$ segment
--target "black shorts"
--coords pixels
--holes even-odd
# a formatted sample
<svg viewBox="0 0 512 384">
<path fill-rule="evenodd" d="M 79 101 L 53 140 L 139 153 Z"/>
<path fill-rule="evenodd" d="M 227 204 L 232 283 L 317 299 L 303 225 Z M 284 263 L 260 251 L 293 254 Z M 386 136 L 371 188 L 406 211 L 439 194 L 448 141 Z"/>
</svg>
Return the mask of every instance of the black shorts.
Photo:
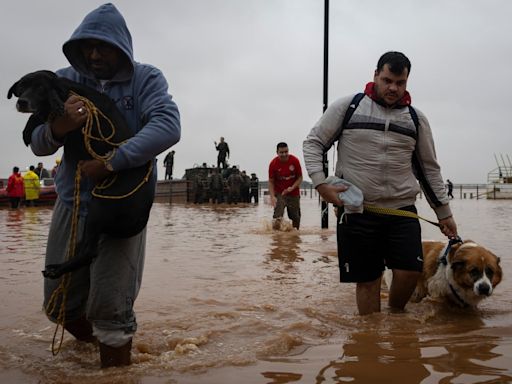
<svg viewBox="0 0 512 384">
<path fill-rule="evenodd" d="M 368 282 L 379 278 L 385 268 L 418 271 L 422 271 L 423 263 L 421 239 L 421 228 L 418 219 L 365 212 L 361 214 L 345 214 L 340 225 L 338 217 L 337 232 L 338 254 L 341 282 Z M 417 213 L 415 206 L 407 206 L 400 209 Z M 344 213 L 341 208 L 338 214 Z"/>
</svg>

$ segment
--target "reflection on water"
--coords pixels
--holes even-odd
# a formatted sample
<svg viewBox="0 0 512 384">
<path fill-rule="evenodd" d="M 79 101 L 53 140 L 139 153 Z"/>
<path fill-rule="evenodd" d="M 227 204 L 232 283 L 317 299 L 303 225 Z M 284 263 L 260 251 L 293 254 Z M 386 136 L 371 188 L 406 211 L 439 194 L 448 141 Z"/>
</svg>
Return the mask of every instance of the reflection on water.
<svg viewBox="0 0 512 384">
<path fill-rule="evenodd" d="M 21 209 L 6 209 L 0 211 L 1 222 L 3 227 L 0 231 L 0 254 L 21 254 L 35 248 L 35 245 L 46 245 L 46 234 L 44 230 L 49 223 L 51 210 L 47 208 L 26 207 Z"/>
<path fill-rule="evenodd" d="M 450 317 L 446 317 L 448 310 L 436 314 L 436 318 L 428 321 L 430 328 L 428 334 L 424 334 L 426 330 L 409 317 L 398 322 L 377 315 L 375 327 L 370 332 L 367 328 L 362 332 L 354 332 L 344 344 L 341 358 L 335 360 L 323 367 L 317 376 L 317 383 L 325 382 L 329 377 L 334 377 L 341 382 L 364 383 L 379 383 L 398 376 L 407 378 L 407 383 L 506 383 L 512 380 L 509 369 L 511 355 L 500 362 L 502 355 L 494 351 L 504 339 L 510 353 L 510 332 L 498 336 L 481 334 L 484 326 L 479 316 L 451 313 Z M 460 323 L 462 327 L 455 326 L 454 321 Z"/>
<path fill-rule="evenodd" d="M 402 382 L 411 384 L 462 383 L 511 383 L 512 379 L 510 368 L 511 358 L 511 327 L 490 328 L 483 322 L 479 313 L 469 314 L 450 308 L 440 308 L 431 303 L 422 308 L 417 308 L 406 314 L 375 314 L 362 319 L 354 319 L 353 327 L 344 342 L 314 347 L 297 356 L 290 356 L 283 358 L 269 358 L 258 364 L 262 375 L 274 379 L 265 383 L 356 383 L 360 384 Z M 274 376 L 267 376 L 270 371 Z"/>
<path fill-rule="evenodd" d="M 343 354 L 341 359 L 331 362 L 319 371 L 317 383 L 325 381 L 327 377 L 333 376 L 342 381 L 348 381 L 356 383 L 375 383 L 380 382 L 382 378 L 390 378 L 398 375 L 407 378 L 407 383 L 419 383 L 425 378 L 429 376 L 429 372 L 420 359 L 419 337 L 413 332 L 404 332 L 395 324 L 397 328 L 389 329 L 387 320 L 383 320 L 379 327 L 371 331 L 355 332 L 351 334 L 349 340 L 343 345 Z"/>
<path fill-rule="evenodd" d="M 270 248 L 268 252 L 268 256 L 269 262 L 277 262 L 282 264 L 287 269 L 292 269 L 294 261 L 295 262 L 305 261 L 300 255 L 300 246 L 302 242 L 298 231 L 295 230 L 291 232 L 278 232 L 272 233 L 271 238 Z"/>
<path fill-rule="evenodd" d="M 155 204 L 149 223 L 146 263 L 142 288 L 136 306 L 139 329 L 134 340 L 133 365 L 128 368 L 100 371 L 97 347 L 78 343 L 66 335 L 61 354 L 53 358 L 49 349 L 55 327 L 45 319 L 41 310 L 42 268 L 51 208 L 0 209 L 0 256 L 0 289 L 3 305 L 0 321 L 0 381 L 12 383 L 199 383 L 387 383 L 396 380 L 409 383 L 493 383 L 512 382 L 512 336 L 511 299 L 509 234 L 512 229 L 512 203 L 505 201 L 452 201 L 461 236 L 483 243 L 501 258 L 505 277 L 491 298 L 485 300 L 476 312 L 468 312 L 443 306 L 431 301 L 409 305 L 406 314 L 381 313 L 365 317 L 356 316 L 353 285 L 339 285 L 333 214 L 329 230 L 320 229 L 320 208 L 316 199 L 303 198 L 301 231 L 272 231 L 271 224 L 272 209 L 266 204 L 229 206 Z M 424 239 L 442 239 L 436 227 L 422 224 Z M 423 200 L 419 202 L 419 213 L 425 217 L 434 216 Z"/>
</svg>

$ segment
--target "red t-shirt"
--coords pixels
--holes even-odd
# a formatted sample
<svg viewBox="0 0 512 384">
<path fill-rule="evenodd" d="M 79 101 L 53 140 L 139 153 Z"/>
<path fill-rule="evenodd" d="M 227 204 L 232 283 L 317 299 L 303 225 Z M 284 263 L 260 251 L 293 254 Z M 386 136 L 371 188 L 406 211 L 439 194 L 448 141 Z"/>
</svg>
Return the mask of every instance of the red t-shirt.
<svg viewBox="0 0 512 384">
<path fill-rule="evenodd" d="M 287 188 L 292 186 L 298 178 L 302 176 L 302 170 L 298 158 L 290 154 L 287 162 L 281 162 L 277 155 L 271 162 L 269 166 L 269 178 L 274 180 L 275 193 L 280 194 Z M 289 195 L 294 196 L 299 196 L 300 192 L 300 185 L 299 188 L 295 188 Z"/>
</svg>

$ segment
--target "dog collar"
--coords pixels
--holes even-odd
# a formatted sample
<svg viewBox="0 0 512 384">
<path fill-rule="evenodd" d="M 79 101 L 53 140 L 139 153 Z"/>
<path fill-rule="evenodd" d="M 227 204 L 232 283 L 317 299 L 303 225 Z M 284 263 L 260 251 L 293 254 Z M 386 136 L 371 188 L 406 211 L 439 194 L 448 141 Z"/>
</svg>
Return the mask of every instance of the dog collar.
<svg viewBox="0 0 512 384">
<path fill-rule="evenodd" d="M 457 300 L 462 307 L 465 308 L 469 306 L 469 304 L 464 301 L 459 295 L 451 284 L 449 284 L 450 289 L 453 295 Z"/>
<path fill-rule="evenodd" d="M 450 239 L 446 248 L 443 254 L 439 259 L 439 263 L 445 265 L 446 267 L 447 263 L 447 256 L 451 248 L 454 244 L 461 243 L 463 242 L 461 238 L 458 235 L 457 237 Z"/>
</svg>

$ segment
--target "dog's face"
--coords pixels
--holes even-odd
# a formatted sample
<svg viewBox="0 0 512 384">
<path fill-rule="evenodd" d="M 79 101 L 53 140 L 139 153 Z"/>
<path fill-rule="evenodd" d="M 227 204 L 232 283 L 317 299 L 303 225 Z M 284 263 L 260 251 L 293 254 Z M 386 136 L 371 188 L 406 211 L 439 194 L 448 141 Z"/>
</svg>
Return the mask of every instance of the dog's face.
<svg viewBox="0 0 512 384">
<path fill-rule="evenodd" d="M 8 92 L 8 100 L 14 95 L 18 98 L 16 106 L 18 111 L 24 113 L 47 112 L 52 111 L 58 113 L 63 111 L 63 102 L 67 96 L 64 89 L 59 86 L 55 73 L 48 71 L 37 71 L 24 76 L 18 81 L 12 85 Z"/>
<path fill-rule="evenodd" d="M 450 265 L 453 282 L 469 294 L 471 292 L 478 297 L 483 298 L 491 295 L 494 289 L 500 282 L 502 278 L 502 271 L 499 258 L 487 249 L 469 240 L 461 244 L 454 245 L 451 250 L 448 259 Z"/>
</svg>

